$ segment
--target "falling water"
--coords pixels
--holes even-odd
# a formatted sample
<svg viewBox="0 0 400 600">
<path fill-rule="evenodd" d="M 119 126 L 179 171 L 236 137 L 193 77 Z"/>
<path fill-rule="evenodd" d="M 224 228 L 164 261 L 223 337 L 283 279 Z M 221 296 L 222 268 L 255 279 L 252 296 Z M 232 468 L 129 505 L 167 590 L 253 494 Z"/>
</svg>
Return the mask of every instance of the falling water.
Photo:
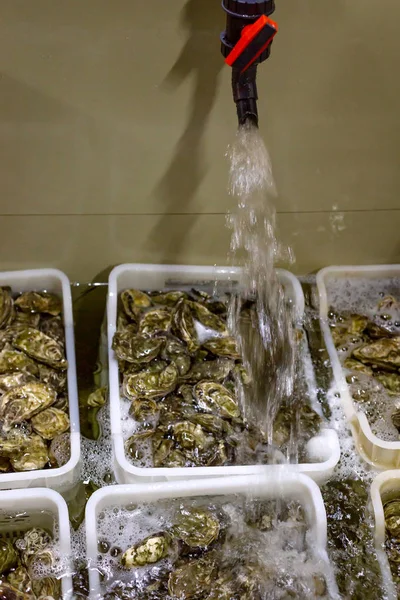
<svg viewBox="0 0 400 600">
<path fill-rule="evenodd" d="M 275 203 L 277 194 L 269 155 L 258 129 L 249 123 L 239 128 L 235 141 L 228 151 L 230 163 L 230 174 L 229 191 L 237 200 L 237 210 L 227 218 L 232 231 L 231 244 L 231 256 L 233 264 L 241 264 L 243 271 L 238 292 L 232 293 L 229 310 L 230 326 L 239 343 L 245 366 L 252 381 L 250 386 L 239 385 L 239 394 L 244 414 L 249 423 L 261 428 L 268 444 L 272 444 L 273 422 L 282 402 L 291 398 L 294 386 L 296 355 L 295 335 L 292 312 L 276 274 L 275 267 L 278 261 L 292 262 L 293 258 L 289 249 L 284 248 L 277 238 Z"/>
</svg>

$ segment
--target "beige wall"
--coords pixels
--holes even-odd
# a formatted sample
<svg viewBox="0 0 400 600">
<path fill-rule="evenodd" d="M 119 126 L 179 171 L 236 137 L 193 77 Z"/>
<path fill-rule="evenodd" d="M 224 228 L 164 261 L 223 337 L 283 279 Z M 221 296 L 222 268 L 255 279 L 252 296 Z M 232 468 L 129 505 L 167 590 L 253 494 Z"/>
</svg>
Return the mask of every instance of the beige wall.
<svg viewBox="0 0 400 600">
<path fill-rule="evenodd" d="M 218 0 L 0 0 L 0 269 L 54 266 L 64 269 L 72 279 L 90 280 L 115 263 L 127 261 L 209 263 L 225 262 L 229 243 L 224 214 L 233 204 L 226 192 L 227 165 L 224 153 L 236 130 L 235 112 L 229 85 L 230 73 L 220 54 L 218 36 L 225 19 Z M 400 37 L 398 33 L 399 0 L 333 0 L 276 0 L 280 32 L 274 43 L 271 59 L 259 69 L 260 114 L 262 130 L 270 149 L 279 190 L 278 221 L 283 239 L 293 245 L 300 274 L 333 263 L 400 262 Z"/>
</svg>

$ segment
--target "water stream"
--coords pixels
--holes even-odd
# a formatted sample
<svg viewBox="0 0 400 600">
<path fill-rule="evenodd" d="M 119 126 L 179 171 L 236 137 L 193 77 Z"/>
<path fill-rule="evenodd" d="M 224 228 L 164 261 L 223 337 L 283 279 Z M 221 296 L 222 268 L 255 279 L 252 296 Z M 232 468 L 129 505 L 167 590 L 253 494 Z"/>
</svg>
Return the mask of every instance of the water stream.
<svg viewBox="0 0 400 600">
<path fill-rule="evenodd" d="M 239 343 L 245 366 L 252 380 L 252 385 L 239 390 L 244 415 L 250 424 L 258 424 L 265 436 L 268 444 L 272 444 L 274 420 L 282 402 L 292 398 L 294 388 L 296 357 L 296 342 L 292 311 L 275 270 L 278 261 L 293 262 L 291 251 L 282 245 L 277 236 L 275 203 L 277 195 L 269 154 L 258 129 L 249 123 L 239 128 L 234 142 L 228 152 L 230 167 L 229 191 L 237 202 L 237 210 L 228 216 L 228 224 L 232 230 L 231 245 L 231 262 L 243 268 L 239 291 L 232 294 L 229 309 L 229 319 L 230 327 Z M 256 300 L 252 309 L 247 309 L 246 304 L 250 300 Z"/>
</svg>

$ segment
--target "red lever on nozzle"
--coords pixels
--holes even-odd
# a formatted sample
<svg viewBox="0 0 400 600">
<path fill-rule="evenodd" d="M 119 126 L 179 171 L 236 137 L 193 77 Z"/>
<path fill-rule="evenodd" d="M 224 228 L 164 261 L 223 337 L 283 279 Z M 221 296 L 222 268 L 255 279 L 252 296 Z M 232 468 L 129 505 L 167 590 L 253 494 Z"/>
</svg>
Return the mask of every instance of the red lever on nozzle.
<svg viewBox="0 0 400 600">
<path fill-rule="evenodd" d="M 262 15 L 256 22 L 243 28 L 240 39 L 224 61 L 230 66 L 239 69 L 242 73 L 247 70 L 268 47 L 271 43 L 278 30 L 278 24 L 265 15 Z"/>
</svg>

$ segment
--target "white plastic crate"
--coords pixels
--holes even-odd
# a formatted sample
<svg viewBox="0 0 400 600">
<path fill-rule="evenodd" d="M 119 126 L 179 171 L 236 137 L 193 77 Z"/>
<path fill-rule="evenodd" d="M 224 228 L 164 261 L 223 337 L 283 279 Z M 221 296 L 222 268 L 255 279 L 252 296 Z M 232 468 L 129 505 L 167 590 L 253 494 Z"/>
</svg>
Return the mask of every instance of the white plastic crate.
<svg viewBox="0 0 400 600">
<path fill-rule="evenodd" d="M 26 291 L 46 291 L 58 294 L 63 300 L 63 315 L 65 331 L 65 346 L 68 363 L 68 371 L 67 376 L 70 424 L 71 452 L 70 458 L 66 464 L 61 467 L 57 468 L 15 473 L 0 473 L 0 489 L 39 487 L 49 487 L 62 492 L 68 490 L 76 480 L 79 474 L 80 462 L 80 442 L 79 411 L 77 387 L 73 316 L 70 283 L 66 275 L 57 269 L 39 269 L 37 270 L 25 270 L 10 272 L 0 272 L 0 286 L 11 286 L 13 294 Z"/>
<path fill-rule="evenodd" d="M 145 290 L 181 289 L 207 284 L 212 288 L 215 281 L 228 284 L 237 281 L 241 272 L 239 268 L 200 266 L 125 264 L 115 268 L 110 272 L 107 309 L 108 329 L 109 380 L 111 428 L 114 458 L 114 467 L 118 483 L 135 483 L 141 481 L 162 481 L 178 479 L 213 477 L 229 475 L 246 475 L 265 472 L 270 467 L 253 465 L 246 466 L 198 467 L 170 468 L 143 468 L 132 465 L 125 456 L 124 442 L 121 427 L 120 389 L 118 366 L 112 347 L 112 340 L 116 329 L 118 296 L 124 290 L 130 288 Z M 293 468 L 310 476 L 318 482 L 323 482 L 329 478 L 340 457 L 340 449 L 336 431 L 325 429 L 309 443 L 315 461 L 293 466 Z M 287 298 L 293 303 L 295 318 L 300 323 L 304 312 L 304 297 L 300 283 L 294 275 L 284 270 L 277 270 L 278 277 L 284 287 Z"/>
<path fill-rule="evenodd" d="M 381 469 L 396 468 L 400 466 L 400 441 L 396 442 L 385 441 L 376 436 L 372 431 L 367 416 L 362 412 L 357 410 L 356 406 L 352 399 L 343 369 L 331 335 L 328 319 L 329 303 L 327 287 L 335 282 L 345 279 L 371 281 L 398 279 L 398 285 L 400 290 L 400 265 L 379 265 L 377 266 L 332 266 L 320 270 L 317 275 L 317 285 L 319 293 L 321 327 L 330 359 L 337 389 L 340 394 L 342 405 L 352 431 L 358 451 L 367 462 Z"/>
<path fill-rule="evenodd" d="M 386 600 L 397 600 L 398 596 L 396 590 L 392 577 L 388 558 L 384 548 L 385 540 L 385 523 L 383 503 L 391 499 L 396 497 L 400 498 L 400 470 L 389 470 L 378 475 L 373 482 L 371 488 L 371 497 L 375 521 L 375 542 L 376 550 L 381 569 L 385 590 L 387 595 Z"/>
<path fill-rule="evenodd" d="M 13 539 L 23 532 L 33 527 L 40 527 L 52 533 L 62 558 L 71 556 L 70 529 L 67 505 L 61 495 L 54 491 L 44 488 L 36 488 L 23 491 L 16 490 L 0 491 L 0 539 Z M 62 577 L 62 592 L 64 600 L 72 599 L 72 579 L 70 575 L 70 569 L 66 568 L 67 573 Z M 10 516 L 15 517 L 10 520 Z"/>
<path fill-rule="evenodd" d="M 251 498 L 297 500 L 304 509 L 310 530 L 312 549 L 316 556 L 326 564 L 329 588 L 333 592 L 332 597 L 336 598 L 337 589 L 326 551 L 327 535 L 326 513 L 320 490 L 316 483 L 307 476 L 277 467 L 268 478 L 264 476 L 248 476 L 229 478 L 223 478 L 130 485 L 111 486 L 97 491 L 92 495 L 87 504 L 85 517 L 87 553 L 89 567 L 90 599 L 97 600 L 102 597 L 102 590 L 98 571 L 95 566 L 98 554 L 98 546 L 99 538 L 97 530 L 100 513 L 108 508 L 125 507 L 138 502 L 156 502 L 162 499 L 213 496 L 227 496 L 238 494 Z"/>
</svg>

